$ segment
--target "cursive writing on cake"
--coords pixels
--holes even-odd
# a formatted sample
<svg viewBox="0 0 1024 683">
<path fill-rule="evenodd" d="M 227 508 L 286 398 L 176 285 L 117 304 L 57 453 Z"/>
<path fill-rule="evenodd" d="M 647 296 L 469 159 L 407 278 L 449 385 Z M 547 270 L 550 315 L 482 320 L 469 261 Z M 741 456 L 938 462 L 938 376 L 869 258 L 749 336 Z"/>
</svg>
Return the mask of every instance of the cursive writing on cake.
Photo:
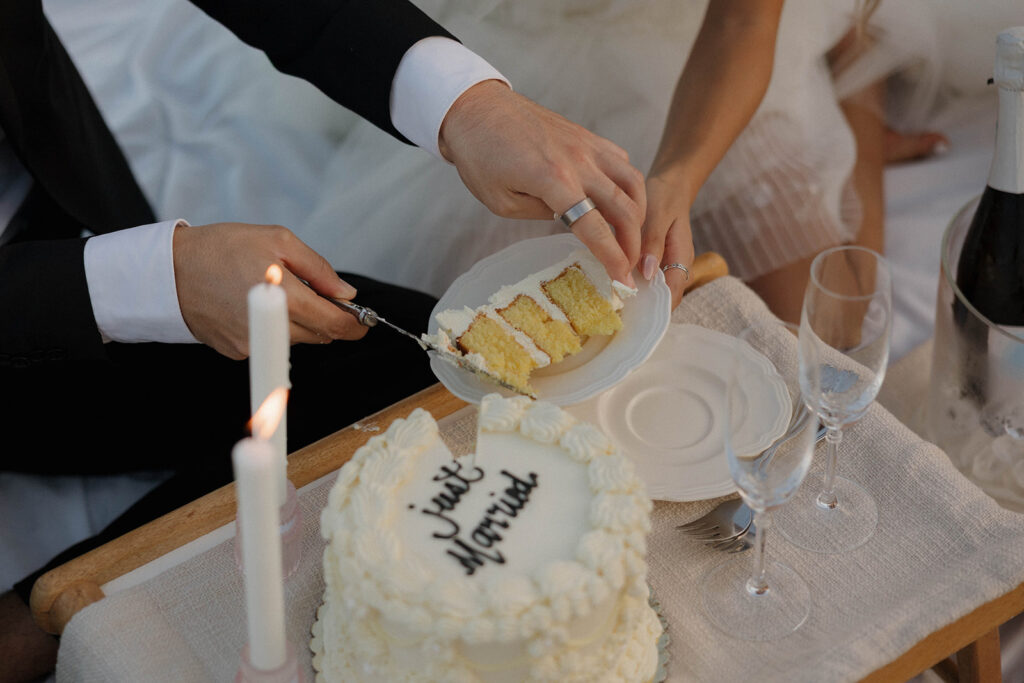
<svg viewBox="0 0 1024 683">
<path fill-rule="evenodd" d="M 471 575 L 486 562 L 505 564 L 505 557 L 494 545 L 504 540 L 500 530 L 510 528 L 509 520 L 515 518 L 528 502 L 533 489 L 538 486 L 538 475 L 532 471 L 523 479 L 503 469 L 499 472 L 507 486 L 485 511 L 482 519 L 474 526 L 467 539 L 460 537 L 461 525 L 450 515 L 476 482 L 480 482 L 485 476 L 483 469 L 475 466 L 469 473 L 463 473 L 460 462 L 441 466 L 441 472 L 432 478 L 443 483 L 444 490 L 431 498 L 431 507 L 422 507 L 421 512 L 442 521 L 444 525 L 442 530 L 433 532 L 433 537 L 450 542 L 450 547 L 445 552 L 452 557 L 464 568 L 467 575 Z"/>
</svg>

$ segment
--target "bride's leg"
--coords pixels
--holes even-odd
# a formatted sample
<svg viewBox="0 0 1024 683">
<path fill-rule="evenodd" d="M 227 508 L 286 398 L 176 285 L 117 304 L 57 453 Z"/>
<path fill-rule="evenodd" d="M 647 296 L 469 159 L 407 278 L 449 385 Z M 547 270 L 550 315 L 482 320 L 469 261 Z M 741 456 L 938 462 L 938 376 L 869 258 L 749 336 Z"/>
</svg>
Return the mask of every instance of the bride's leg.
<svg viewBox="0 0 1024 683">
<path fill-rule="evenodd" d="M 861 224 L 850 243 L 870 248 L 880 253 L 885 251 L 885 205 L 883 172 L 886 164 L 922 158 L 937 152 L 949 144 L 948 138 L 939 132 L 901 133 L 888 128 L 885 118 L 886 81 L 879 81 L 841 101 L 839 105 L 855 139 L 857 157 L 849 180 L 860 202 Z M 792 322 L 799 322 L 803 296 L 807 283 L 813 254 L 746 283 L 765 300 L 771 310 L 782 319 Z M 859 56 L 859 51 L 871 44 L 858 42 L 855 31 L 851 30 L 826 56 L 833 70 L 838 70 Z"/>
<path fill-rule="evenodd" d="M 854 135 L 856 143 L 856 159 L 850 181 L 860 201 L 862 218 L 860 227 L 852 243 L 873 249 L 881 254 L 885 251 L 884 226 L 885 208 L 883 174 L 886 161 L 886 123 L 884 119 L 884 83 L 879 82 L 840 102 L 840 107 Z"/>
<path fill-rule="evenodd" d="M 883 174 L 886 157 L 886 126 L 883 118 L 884 106 L 884 83 L 878 83 L 839 103 L 856 141 L 856 159 L 850 179 L 861 205 L 861 225 L 851 243 L 871 248 L 880 253 L 884 252 L 884 197 Z M 767 304 L 778 317 L 789 322 L 798 323 L 804 294 L 809 277 L 809 268 L 814 255 L 793 262 L 781 268 L 751 280 L 747 283 Z"/>
<path fill-rule="evenodd" d="M 781 268 L 746 282 L 765 302 L 771 311 L 782 320 L 799 325 L 803 297 L 809 276 L 809 269 L 813 256 L 789 264 Z"/>
</svg>

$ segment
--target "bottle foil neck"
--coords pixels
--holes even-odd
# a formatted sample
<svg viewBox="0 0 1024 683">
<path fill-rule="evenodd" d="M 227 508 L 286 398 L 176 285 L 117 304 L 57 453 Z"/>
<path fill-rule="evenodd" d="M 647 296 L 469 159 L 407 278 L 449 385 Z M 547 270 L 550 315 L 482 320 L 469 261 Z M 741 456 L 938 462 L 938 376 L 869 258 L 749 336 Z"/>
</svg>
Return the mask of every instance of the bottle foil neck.
<svg viewBox="0 0 1024 683">
<path fill-rule="evenodd" d="M 992 164 L 987 184 L 994 189 L 1013 194 L 1024 194 L 1024 91 L 999 87 L 999 105 L 996 138 Z"/>
</svg>

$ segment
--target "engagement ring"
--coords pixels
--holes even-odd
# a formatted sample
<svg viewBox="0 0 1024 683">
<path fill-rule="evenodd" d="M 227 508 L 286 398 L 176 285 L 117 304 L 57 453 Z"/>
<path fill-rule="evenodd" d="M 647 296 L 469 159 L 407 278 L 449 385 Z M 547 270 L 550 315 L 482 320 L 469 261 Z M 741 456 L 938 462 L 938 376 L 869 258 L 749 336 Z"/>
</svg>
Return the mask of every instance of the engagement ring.
<svg viewBox="0 0 1024 683">
<path fill-rule="evenodd" d="M 686 279 L 685 281 L 689 281 L 690 277 L 690 272 L 688 268 L 684 265 L 680 263 L 671 263 L 661 267 L 662 272 L 666 272 L 670 269 L 678 269 L 682 271 L 685 275 Z"/>
</svg>

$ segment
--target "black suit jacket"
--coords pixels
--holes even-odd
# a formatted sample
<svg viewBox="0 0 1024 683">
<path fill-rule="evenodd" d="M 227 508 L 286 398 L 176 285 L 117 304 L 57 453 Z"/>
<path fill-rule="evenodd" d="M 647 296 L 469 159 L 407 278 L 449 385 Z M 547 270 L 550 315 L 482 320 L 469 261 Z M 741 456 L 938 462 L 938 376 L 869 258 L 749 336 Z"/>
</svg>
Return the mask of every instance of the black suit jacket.
<svg viewBox="0 0 1024 683">
<path fill-rule="evenodd" d="M 0 127 L 35 181 L 28 199 L 3 236 L 0 248 L 0 368 L 16 370 L 77 360 L 104 359 L 104 348 L 92 312 L 84 270 L 82 229 L 99 234 L 155 221 L 151 210 L 82 79 L 43 14 L 41 0 L 0 0 Z M 195 4 L 247 43 L 264 51 L 278 70 L 309 80 L 334 100 L 401 139 L 391 123 L 389 102 L 392 79 L 403 54 L 417 41 L 428 36 L 453 36 L 405 0 L 195 0 Z"/>
</svg>

